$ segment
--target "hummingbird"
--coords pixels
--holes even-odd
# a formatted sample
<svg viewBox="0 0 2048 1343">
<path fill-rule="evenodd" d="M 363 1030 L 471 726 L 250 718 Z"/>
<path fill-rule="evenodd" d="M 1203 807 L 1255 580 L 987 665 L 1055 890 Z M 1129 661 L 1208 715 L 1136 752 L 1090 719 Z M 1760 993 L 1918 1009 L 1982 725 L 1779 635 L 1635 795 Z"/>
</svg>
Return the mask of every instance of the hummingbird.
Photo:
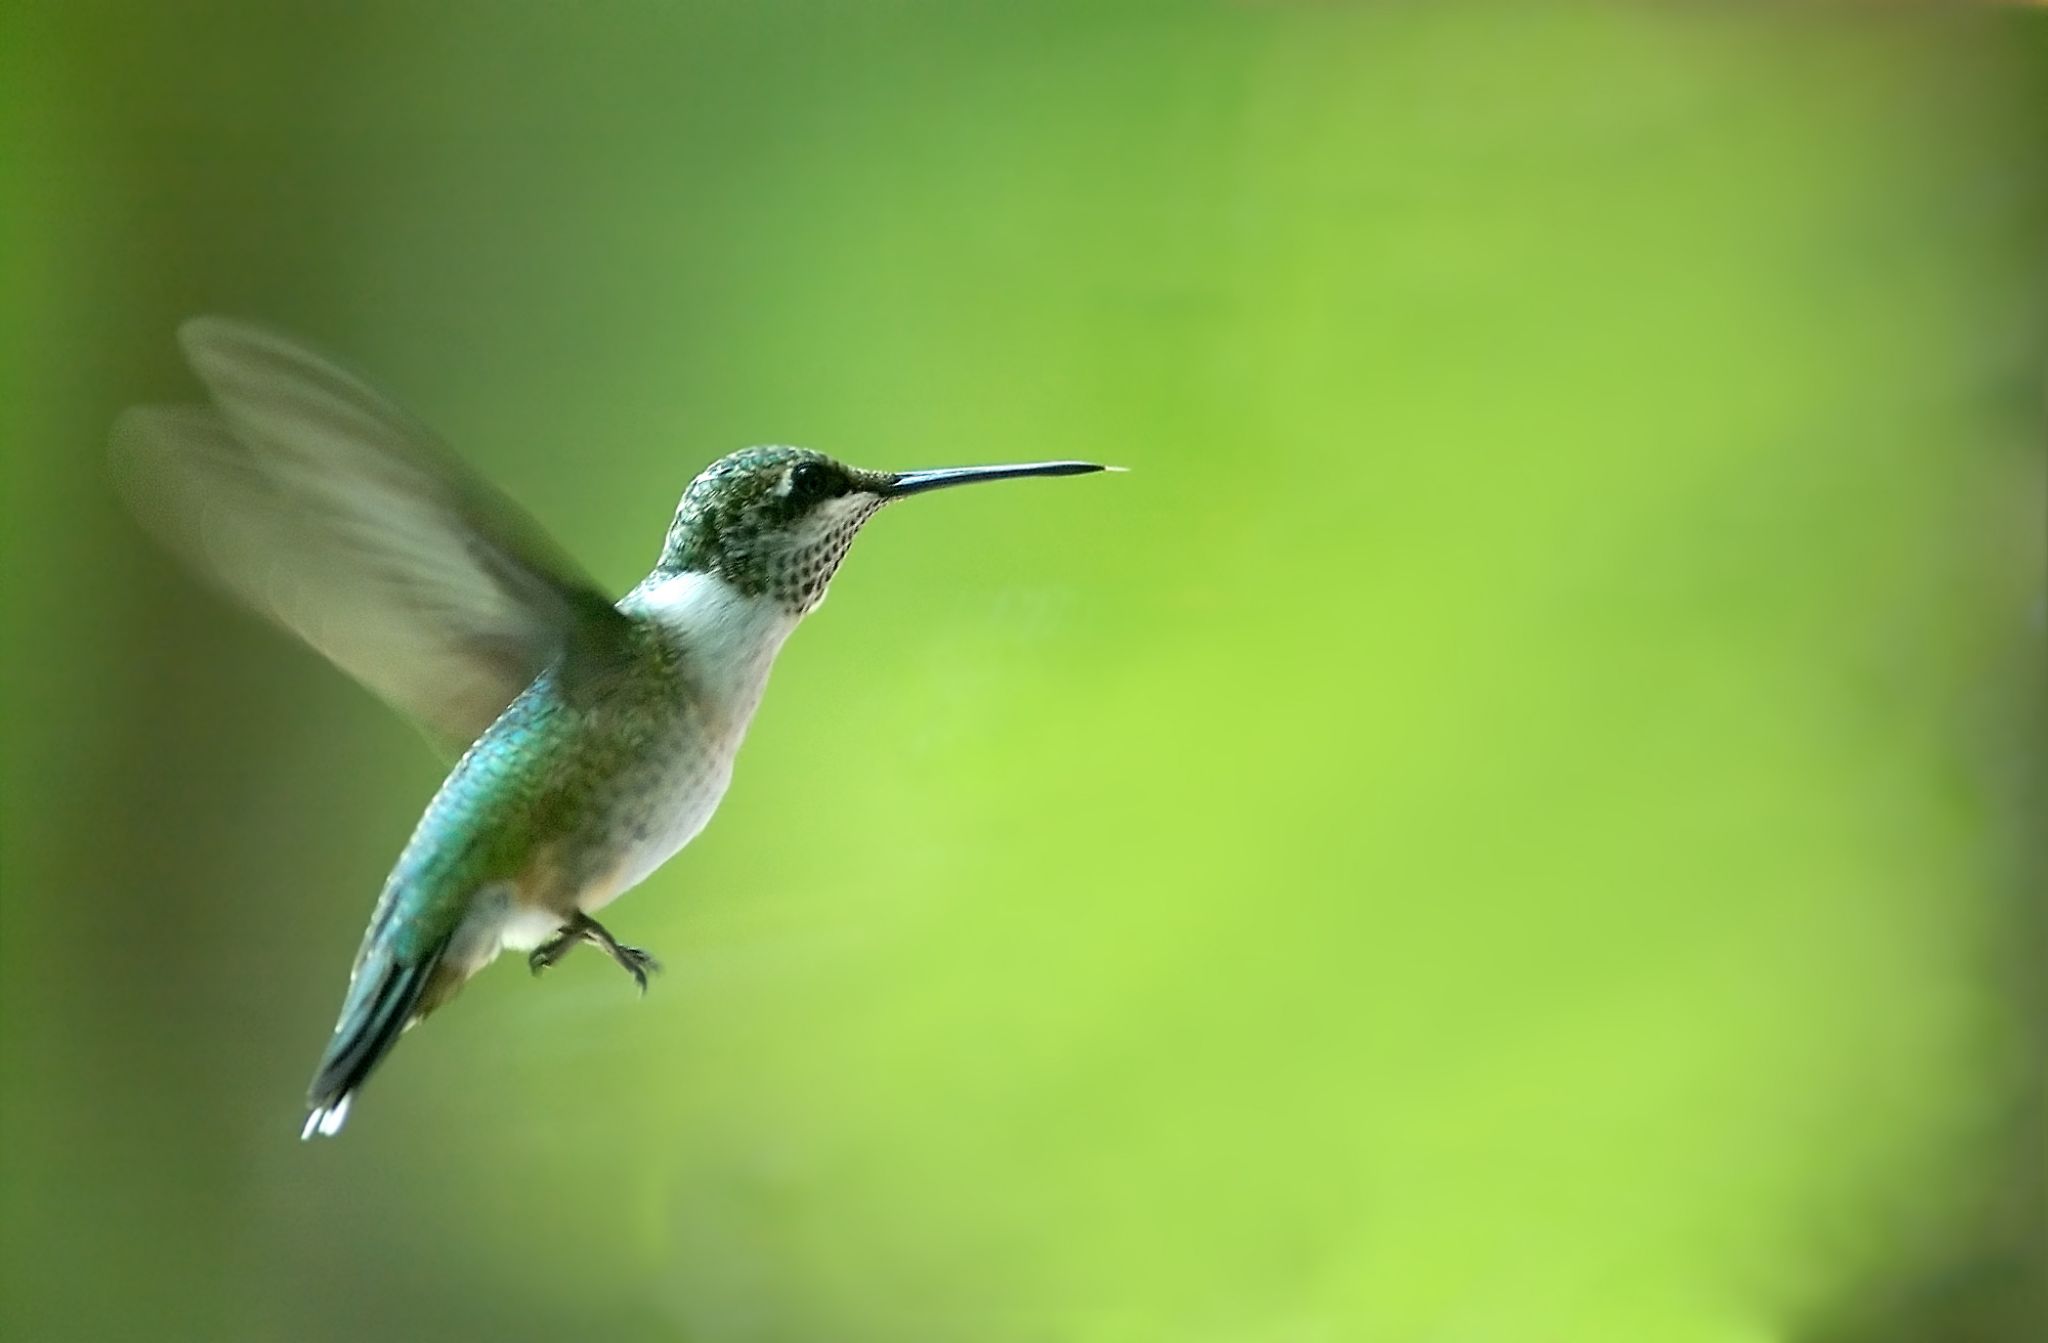
<svg viewBox="0 0 2048 1343">
<path fill-rule="evenodd" d="M 717 459 L 687 484 L 652 571 L 620 599 L 612 601 L 521 508 L 471 470 L 417 420 L 341 365 L 268 328 L 215 315 L 182 324 L 179 343 L 212 404 L 130 407 L 112 431 L 116 480 L 146 526 L 228 592 L 292 632 L 461 754 L 430 802 L 385 882 L 356 955 L 338 1019 L 309 1087 L 302 1138 L 339 1133 L 356 1096 L 405 1031 L 444 1004 L 505 950 L 524 954 L 536 975 L 582 943 L 598 947 L 645 991 L 655 957 L 618 939 L 594 916 L 696 838 L 719 805 L 778 652 L 803 618 L 818 607 L 857 533 L 887 503 L 958 485 L 1114 469 L 1076 460 L 888 472 L 862 469 L 798 446 L 751 446 Z"/>
</svg>

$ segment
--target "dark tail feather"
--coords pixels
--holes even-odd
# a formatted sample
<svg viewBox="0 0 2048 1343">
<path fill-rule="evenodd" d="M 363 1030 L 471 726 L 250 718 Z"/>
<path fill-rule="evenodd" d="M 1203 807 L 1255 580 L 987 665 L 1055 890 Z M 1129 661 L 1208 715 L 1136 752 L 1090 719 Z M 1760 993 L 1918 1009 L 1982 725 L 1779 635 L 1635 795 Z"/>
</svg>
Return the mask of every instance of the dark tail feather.
<svg viewBox="0 0 2048 1343">
<path fill-rule="evenodd" d="M 355 1093 L 390 1050 L 417 1012 L 442 957 L 439 949 L 416 964 L 386 963 L 379 972 L 366 963 L 361 972 L 378 975 L 364 992 L 352 994 L 308 1091 L 309 1113 L 301 1134 L 303 1140 L 315 1135 L 332 1136 L 340 1131 Z"/>
</svg>

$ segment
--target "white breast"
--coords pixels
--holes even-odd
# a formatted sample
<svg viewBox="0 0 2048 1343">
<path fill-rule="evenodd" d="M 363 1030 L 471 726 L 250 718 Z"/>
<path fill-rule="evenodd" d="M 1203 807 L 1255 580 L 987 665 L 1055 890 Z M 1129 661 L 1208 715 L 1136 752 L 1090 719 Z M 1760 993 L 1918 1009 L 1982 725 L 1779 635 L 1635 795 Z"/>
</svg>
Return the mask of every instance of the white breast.
<svg viewBox="0 0 2048 1343">
<path fill-rule="evenodd" d="M 769 598 L 745 596 L 717 577 L 690 573 L 645 582 L 619 604 L 623 610 L 649 618 L 672 635 L 687 657 L 692 679 L 707 713 L 678 726 L 679 739 L 661 756 L 668 774 L 654 794 L 662 800 L 645 837 L 627 848 L 611 877 L 587 890 L 581 903 L 585 911 L 594 910 L 634 886 L 700 833 L 715 811 L 729 785 L 735 757 L 763 693 L 774 659 L 799 619 Z"/>
</svg>

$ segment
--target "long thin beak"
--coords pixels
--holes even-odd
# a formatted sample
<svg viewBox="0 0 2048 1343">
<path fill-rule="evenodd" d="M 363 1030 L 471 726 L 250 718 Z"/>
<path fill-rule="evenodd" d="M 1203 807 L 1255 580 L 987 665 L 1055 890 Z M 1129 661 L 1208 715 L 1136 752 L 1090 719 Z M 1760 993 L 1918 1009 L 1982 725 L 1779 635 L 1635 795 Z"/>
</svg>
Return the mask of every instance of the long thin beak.
<svg viewBox="0 0 2048 1343">
<path fill-rule="evenodd" d="M 936 489 L 962 484 L 1029 477 L 1070 476 L 1117 469 L 1093 463 L 1074 461 L 1054 461 L 1038 463 L 958 467 L 901 472 L 891 476 L 880 492 L 884 498 L 892 500 Z"/>
</svg>

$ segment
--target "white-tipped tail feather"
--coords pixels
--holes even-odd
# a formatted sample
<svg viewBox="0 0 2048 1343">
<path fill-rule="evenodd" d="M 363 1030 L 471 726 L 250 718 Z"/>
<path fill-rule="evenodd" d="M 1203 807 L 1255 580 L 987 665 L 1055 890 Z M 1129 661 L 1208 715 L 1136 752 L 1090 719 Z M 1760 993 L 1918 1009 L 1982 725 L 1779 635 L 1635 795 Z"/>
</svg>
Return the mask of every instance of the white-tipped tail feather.
<svg viewBox="0 0 2048 1343">
<path fill-rule="evenodd" d="M 309 1112 L 301 1133 L 302 1140 L 308 1140 L 317 1133 L 322 1136 L 334 1136 L 342 1129 L 353 1097 L 353 1092 L 345 1093 L 331 1104 L 314 1108 Z"/>
</svg>

